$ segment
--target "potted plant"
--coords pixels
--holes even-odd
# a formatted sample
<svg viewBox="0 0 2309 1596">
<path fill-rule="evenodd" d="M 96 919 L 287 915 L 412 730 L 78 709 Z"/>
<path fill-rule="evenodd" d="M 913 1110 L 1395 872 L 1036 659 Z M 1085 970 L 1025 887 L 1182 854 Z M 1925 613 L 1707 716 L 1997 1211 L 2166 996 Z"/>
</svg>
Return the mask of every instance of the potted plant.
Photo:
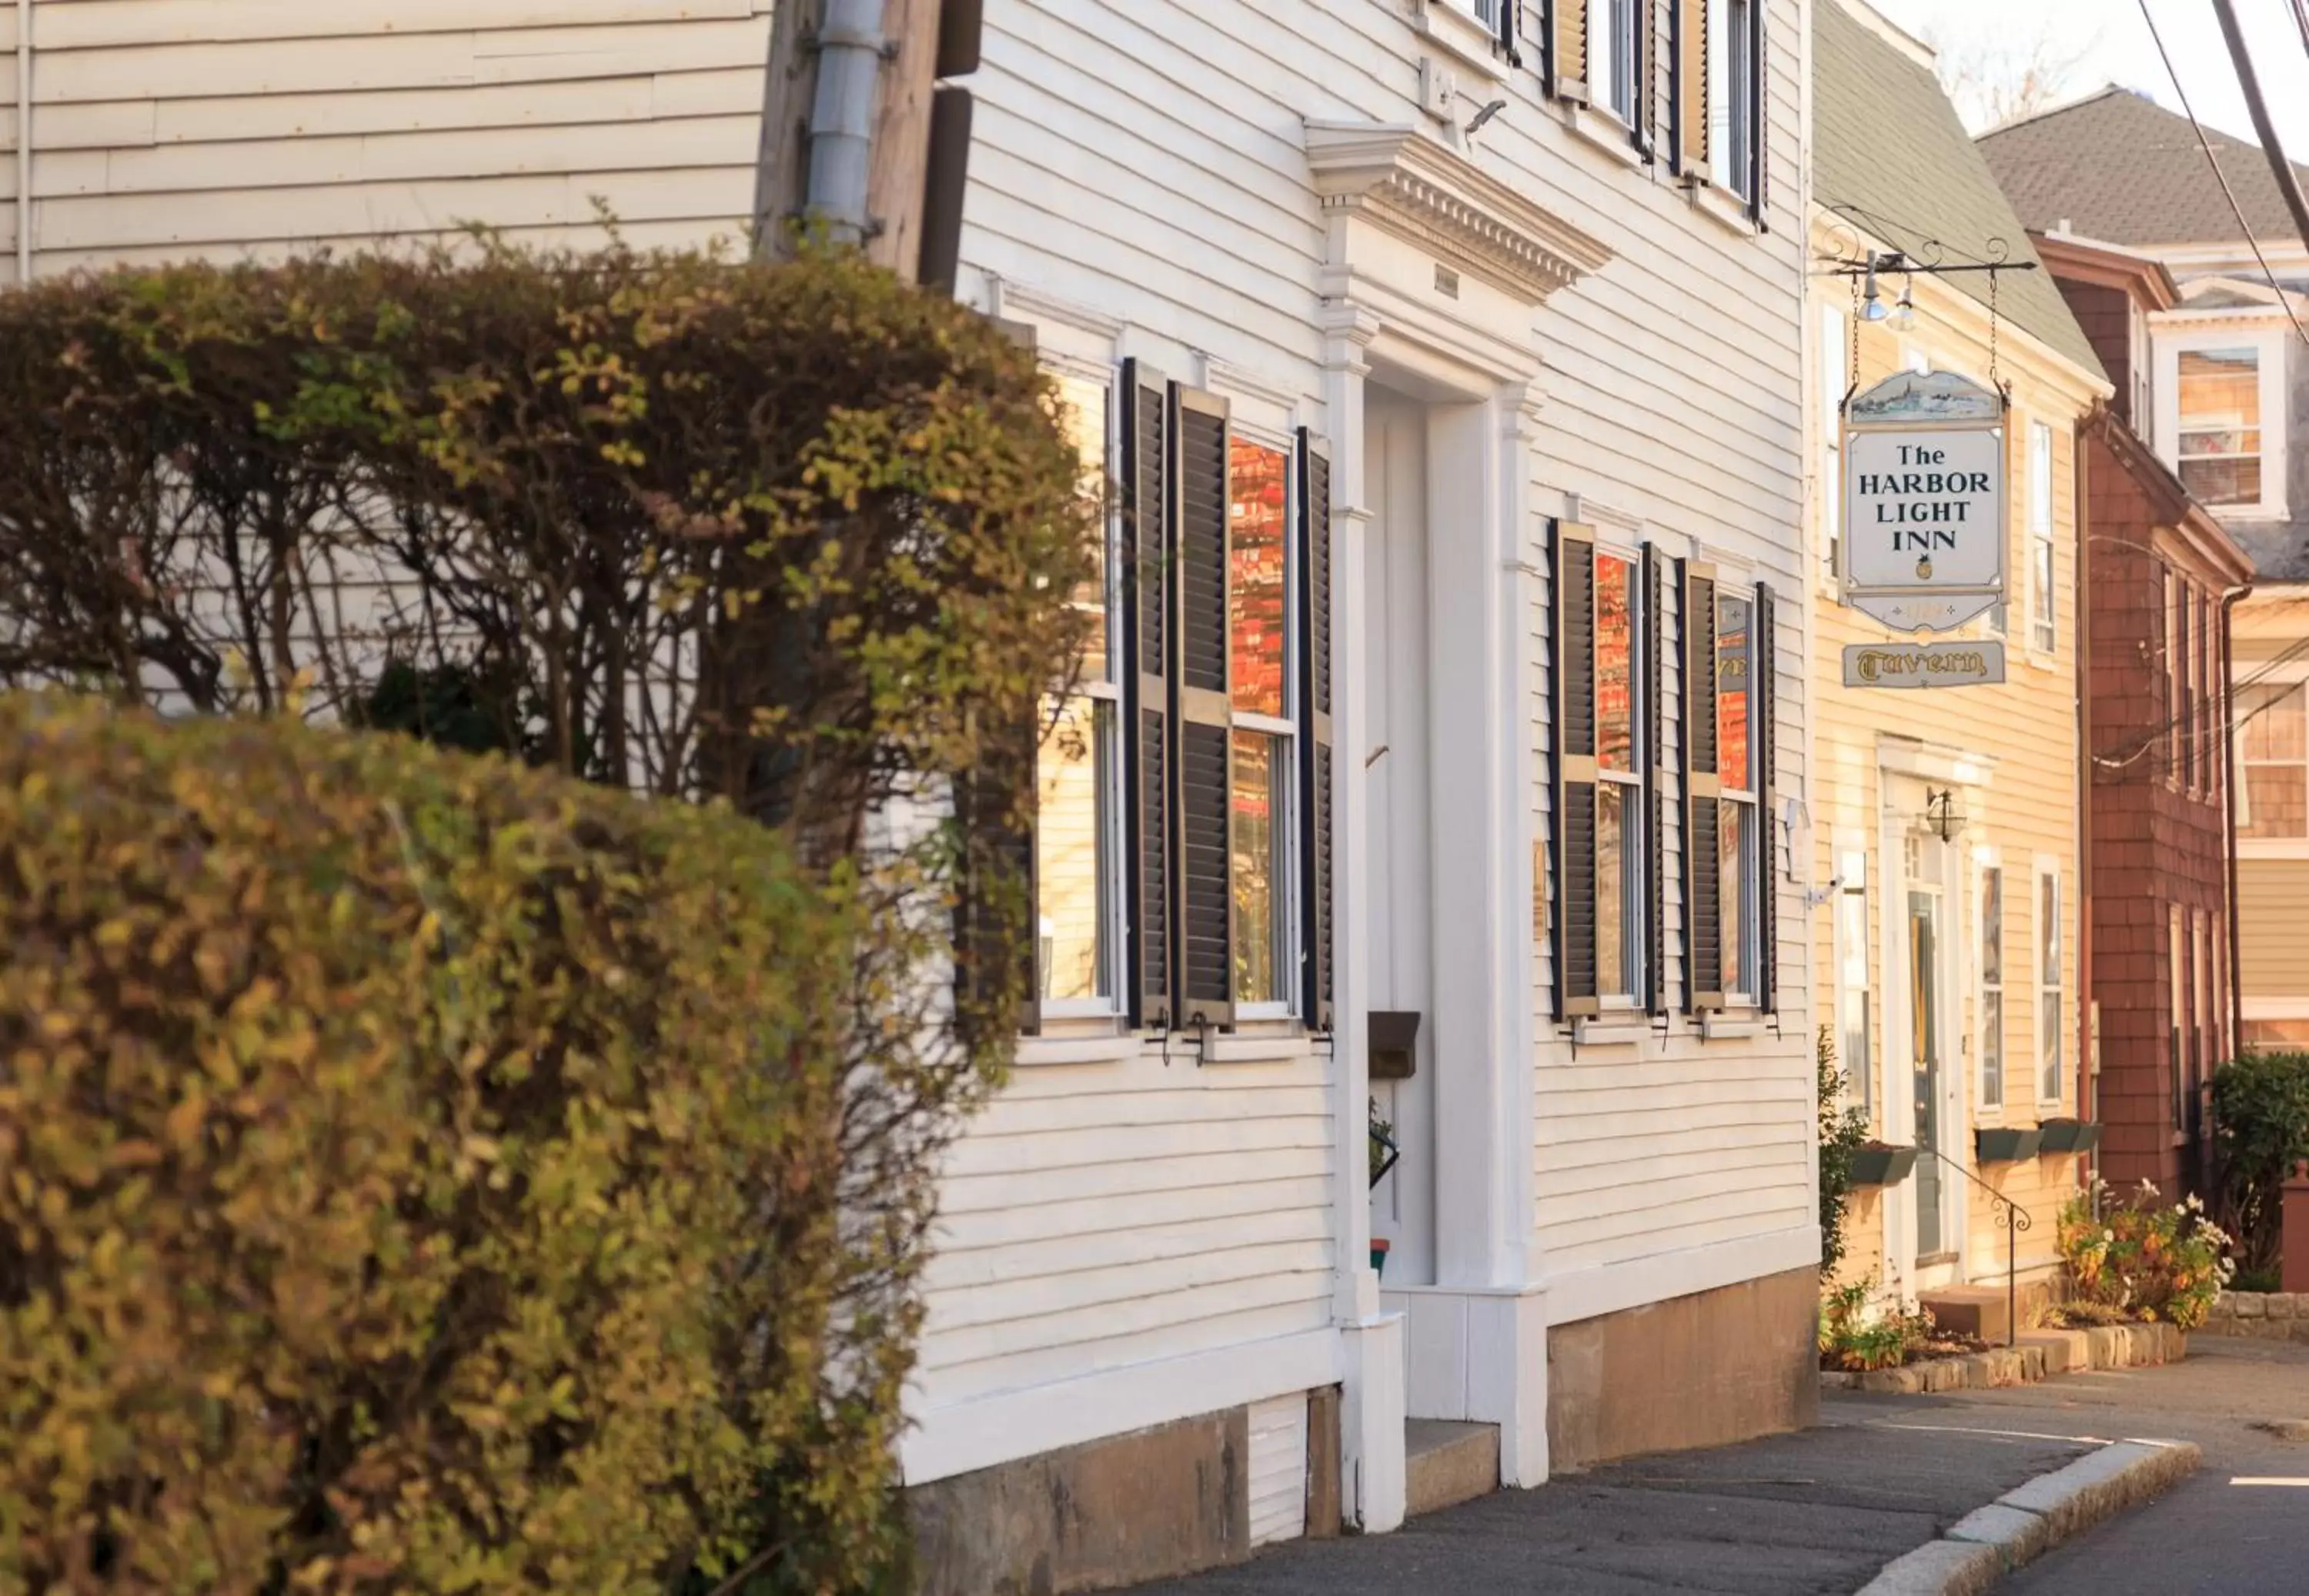
<svg viewBox="0 0 2309 1596">
<path fill-rule="evenodd" d="M 1912 1171 L 1917 1156 L 1917 1149 L 1911 1145 L 1896 1145 L 1871 1139 L 1855 1149 L 1852 1156 L 1851 1180 L 1855 1186 L 1890 1186 L 1898 1185 Z"/>
<path fill-rule="evenodd" d="M 1983 1164 L 2019 1162 L 2036 1157 L 2042 1139 L 2038 1127 L 2011 1127 L 1982 1126 L 1976 1129 L 1976 1151 L 1977 1161 Z"/>
<path fill-rule="evenodd" d="M 2100 1123 L 2069 1117 L 2055 1117 L 2042 1121 L 2038 1128 L 2041 1135 L 2039 1152 L 2044 1154 L 2084 1152 L 2097 1147 L 2100 1139 L 2102 1128 Z"/>
<path fill-rule="evenodd" d="M 1370 1242 L 1370 1260 L 1374 1272 L 1383 1277 L 1385 1265 L 1391 1244 L 1387 1238 L 1372 1237 Z"/>
</svg>

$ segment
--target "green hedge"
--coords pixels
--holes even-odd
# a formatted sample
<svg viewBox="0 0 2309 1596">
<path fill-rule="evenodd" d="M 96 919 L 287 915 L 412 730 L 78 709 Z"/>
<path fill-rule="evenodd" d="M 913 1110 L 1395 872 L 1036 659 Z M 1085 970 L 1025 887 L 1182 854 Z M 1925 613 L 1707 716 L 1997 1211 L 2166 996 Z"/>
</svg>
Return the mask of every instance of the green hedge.
<svg viewBox="0 0 2309 1596">
<path fill-rule="evenodd" d="M 2296 1161 L 2309 1158 L 2309 1052 L 2270 1052 L 2248 1055 L 2218 1068 L 2210 1080 L 2218 1210 L 2223 1225 L 2235 1240 L 2239 1265 L 2248 1272 L 2266 1272 L 2278 1263 L 2281 1238 L 2282 1184 Z"/>
<path fill-rule="evenodd" d="M 774 835 L 723 807 L 660 804 L 397 738 L 229 719 L 173 725 L 52 694 L 0 701 L 0 1592 L 649 1592 L 709 1588 L 748 1559 L 778 1589 L 857 1588 L 879 1556 L 896 1412 L 888 1367 L 876 1403 L 827 1399 L 843 1284 L 843 1080 L 857 904 L 797 869 Z"/>
</svg>

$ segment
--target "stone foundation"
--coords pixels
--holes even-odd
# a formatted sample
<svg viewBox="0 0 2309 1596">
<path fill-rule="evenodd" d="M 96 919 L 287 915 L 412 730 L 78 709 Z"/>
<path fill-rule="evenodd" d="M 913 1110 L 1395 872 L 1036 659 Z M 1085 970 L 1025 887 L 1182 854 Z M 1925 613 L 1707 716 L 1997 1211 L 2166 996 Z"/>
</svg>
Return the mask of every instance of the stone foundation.
<svg viewBox="0 0 2309 1596">
<path fill-rule="evenodd" d="M 2309 1293 L 2224 1293 L 2218 1298 L 2199 1333 L 2210 1335 L 2283 1341 L 2309 1344 Z"/>
<path fill-rule="evenodd" d="M 1129 1585 L 1240 1562 L 1250 1555 L 1250 1410 L 1238 1407 L 923 1484 L 905 1492 L 916 1541 L 918 1589 L 923 1596 L 1051 1596 Z M 1336 1386 L 1309 1393 L 1308 1535 L 1336 1535 L 1340 1531 L 1340 1401 Z"/>
<path fill-rule="evenodd" d="M 1803 1428 L 1817 1419 L 1819 1393 L 1815 1331 L 1819 1289 L 1818 1269 L 1809 1267 L 1549 1329 L 1548 1428 L 1550 1472 L 1558 1473 L 1637 1454 L 1710 1446 Z"/>
</svg>

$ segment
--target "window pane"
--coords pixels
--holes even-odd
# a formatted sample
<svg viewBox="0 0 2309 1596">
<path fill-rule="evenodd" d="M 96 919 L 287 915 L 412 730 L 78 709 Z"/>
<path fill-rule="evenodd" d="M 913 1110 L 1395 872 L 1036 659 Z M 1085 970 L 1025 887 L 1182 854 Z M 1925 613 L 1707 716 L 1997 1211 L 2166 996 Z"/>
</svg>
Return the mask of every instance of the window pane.
<svg viewBox="0 0 2309 1596">
<path fill-rule="evenodd" d="M 2250 349 L 2183 350 L 2178 357 L 2180 476 L 2198 498 L 2210 505 L 2255 503 L 2261 496 L 2259 384 L 2257 355 Z"/>
<path fill-rule="evenodd" d="M 2304 772 L 2300 764 L 2248 765 L 2244 772 L 2245 789 L 2238 828 L 2239 836 L 2259 838 L 2299 838 L 2309 834 L 2309 792 L 2305 792 Z"/>
<path fill-rule="evenodd" d="M 2049 650 L 2054 646 L 2056 636 L 2056 606 L 2054 545 L 2049 540 L 2038 540 L 2034 545 L 2035 574 L 2032 592 L 2034 640 L 2037 648 Z"/>
<path fill-rule="evenodd" d="M 1232 867 L 1236 1001 L 1247 1003 L 1282 1001 L 1285 996 L 1284 937 L 1287 885 L 1287 782 L 1290 766 L 1288 741 L 1253 732 L 1233 732 Z"/>
<path fill-rule="evenodd" d="M 2249 761 L 2300 761 L 2309 756 L 2309 722 L 2304 722 L 2305 691 L 2301 686 L 2259 686 L 2241 688 L 2235 701 L 2240 757 Z"/>
<path fill-rule="evenodd" d="M 1747 600 L 1718 594 L 1717 690 L 1719 768 L 1724 787 L 1746 791 L 1752 787 L 1749 731 L 1749 697 L 1751 662 L 1750 627 L 1751 604 Z"/>
<path fill-rule="evenodd" d="M 1286 714 L 1284 681 L 1287 666 L 1287 458 L 1282 452 L 1235 439 L 1231 449 L 1232 493 L 1230 619 L 1232 701 L 1237 710 L 1278 717 Z"/>
<path fill-rule="evenodd" d="M 1075 1000 L 1111 996 L 1112 990 L 1106 947 L 1109 916 L 1105 872 L 1101 866 L 1106 824 L 1112 732 L 1110 706 L 1088 697 L 1068 699 L 1038 753 L 1034 833 L 1038 979 L 1042 999 Z"/>
<path fill-rule="evenodd" d="M 1850 876 L 1837 900 L 1839 1008 L 1838 1044 L 1840 1063 L 1846 1075 L 1847 1098 L 1863 1104 L 1869 1100 L 1871 1079 L 1869 1022 L 1870 994 L 1869 920 L 1865 889 L 1854 887 Z"/>
<path fill-rule="evenodd" d="M 1983 993 L 1982 1014 L 1983 1099 L 1989 1105 L 2002 1104 L 2005 1098 L 2002 1064 L 2003 1044 L 2003 1003 L 2001 990 Z"/>
<path fill-rule="evenodd" d="M 2180 462 L 2179 477 L 2195 498 L 2209 505 L 2255 504 L 2261 498 L 2261 462 L 2257 458 L 2214 460 L 2184 458 Z"/>
<path fill-rule="evenodd" d="M 1990 868 L 1982 873 L 1982 980 L 1992 985 L 2001 985 L 2003 979 L 2002 966 L 2002 917 L 2001 869 Z"/>
<path fill-rule="evenodd" d="M 2063 1074 L 2062 1036 L 2063 1011 L 2059 989 L 2047 988 L 2040 996 L 2040 1018 L 2042 1076 L 2039 1088 L 2041 1099 L 2045 1101 L 2055 1101 L 2061 1097 Z"/>
<path fill-rule="evenodd" d="M 1607 770 L 1635 772 L 1634 622 L 1636 565 L 1630 561 L 1600 553 L 1596 557 L 1596 686 L 1597 699 L 1597 753 L 1600 764 Z"/>
<path fill-rule="evenodd" d="M 2257 353 L 2253 349 L 2185 349 L 2178 355 L 2180 421 L 2184 431 L 2213 428 L 2257 428 L 2261 424 Z"/>
<path fill-rule="evenodd" d="M 1064 373 L 1056 379 L 1065 434 L 1078 453 L 1083 490 L 1103 500 L 1107 484 L 1108 389 L 1104 384 Z M 1104 679 L 1108 674 L 1107 619 L 1108 549 L 1102 519 L 1095 571 L 1076 595 L 1076 605 L 1092 613 L 1094 620 L 1085 644 L 1085 679 Z"/>
<path fill-rule="evenodd" d="M 1722 980 L 1725 992 L 1753 996 L 1756 988 L 1755 905 L 1755 866 L 1751 856 L 1755 833 L 1753 807 L 1737 800 L 1720 803 L 1720 883 L 1722 926 Z"/>
<path fill-rule="evenodd" d="M 2029 443 L 2029 524 L 2033 534 L 2049 538 L 2053 522 L 2053 439 L 2051 428 L 2044 423 L 2031 423 Z"/>
<path fill-rule="evenodd" d="M 2057 986 L 2061 983 L 2063 928 L 2060 912 L 2058 878 L 2047 874 L 2040 877 L 2040 944 L 2043 957 L 2042 983 L 2048 987 Z"/>
<path fill-rule="evenodd" d="M 1596 798 L 1597 807 L 1596 856 L 1597 894 L 1596 919 L 1599 994 L 1610 996 L 1627 996 L 1631 988 L 1624 929 L 1628 902 L 1623 874 L 1627 859 L 1624 798 L 1618 785 L 1607 781 L 1598 784 Z"/>
</svg>

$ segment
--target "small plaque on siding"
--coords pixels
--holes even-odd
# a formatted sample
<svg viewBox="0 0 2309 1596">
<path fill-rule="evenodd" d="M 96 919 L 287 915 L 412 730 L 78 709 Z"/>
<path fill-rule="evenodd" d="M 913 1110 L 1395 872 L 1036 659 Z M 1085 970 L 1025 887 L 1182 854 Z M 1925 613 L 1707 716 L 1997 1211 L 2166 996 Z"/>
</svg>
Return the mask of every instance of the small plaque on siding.
<svg viewBox="0 0 2309 1596">
<path fill-rule="evenodd" d="M 1843 651 L 1845 686 L 1908 689 L 2001 684 L 2006 680 L 2004 645 L 1999 641 L 1846 645 Z"/>
<path fill-rule="evenodd" d="M 1436 289 L 1444 296 L 1456 299 L 1459 295 L 1460 281 L 1459 273 L 1452 268 L 1439 263 L 1434 268 L 1435 284 Z"/>
</svg>

